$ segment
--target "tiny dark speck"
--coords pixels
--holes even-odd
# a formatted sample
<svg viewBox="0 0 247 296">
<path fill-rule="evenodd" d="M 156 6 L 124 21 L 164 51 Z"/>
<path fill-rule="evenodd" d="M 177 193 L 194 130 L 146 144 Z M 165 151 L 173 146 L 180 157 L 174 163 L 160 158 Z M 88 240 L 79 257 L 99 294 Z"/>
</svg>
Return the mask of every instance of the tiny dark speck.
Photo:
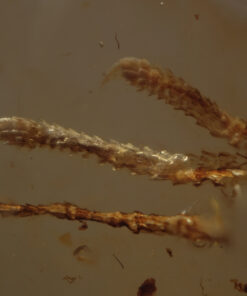
<svg viewBox="0 0 247 296">
<path fill-rule="evenodd" d="M 166 248 L 166 251 L 170 257 L 173 257 L 173 253 L 171 249 L 170 248 Z"/>
<path fill-rule="evenodd" d="M 194 14 L 195 19 L 198 20 L 199 20 L 199 14 Z"/>
</svg>

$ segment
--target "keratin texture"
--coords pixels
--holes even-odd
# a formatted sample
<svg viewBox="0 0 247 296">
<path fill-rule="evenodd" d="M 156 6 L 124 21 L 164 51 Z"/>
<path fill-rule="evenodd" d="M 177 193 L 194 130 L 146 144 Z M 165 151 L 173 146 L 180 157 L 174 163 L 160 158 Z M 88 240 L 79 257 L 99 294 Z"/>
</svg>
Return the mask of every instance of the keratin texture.
<svg viewBox="0 0 247 296">
<path fill-rule="evenodd" d="M 170 70 L 164 71 L 157 67 L 152 66 L 146 59 L 140 59 L 131 57 L 127 57 L 119 60 L 105 77 L 104 82 L 106 82 L 120 72 L 120 75 L 139 90 L 146 90 L 151 95 L 156 95 L 158 99 L 163 100 L 168 104 L 172 105 L 176 109 L 184 111 L 186 115 L 194 117 L 197 123 L 201 126 L 205 128 L 214 136 L 228 139 L 229 143 L 237 147 L 247 147 L 247 121 L 231 116 L 227 113 L 219 108 L 216 103 L 204 96 L 195 88 L 191 86 L 182 79 L 175 76 Z"/>
<path fill-rule="evenodd" d="M 242 177 L 246 175 L 246 171 L 241 169 L 236 157 L 228 154 L 223 154 L 217 155 L 204 152 L 201 156 L 190 156 L 177 153 L 171 154 L 165 150 L 157 152 L 147 147 L 140 149 L 131 144 L 123 144 L 113 140 L 109 141 L 105 141 L 96 136 L 90 136 L 83 132 L 79 133 L 71 129 L 66 129 L 58 125 L 54 125 L 44 122 L 38 122 L 24 118 L 14 117 L 0 119 L 0 140 L 5 141 L 7 144 L 30 148 L 47 147 L 62 150 L 68 150 L 72 153 L 80 153 L 84 158 L 91 154 L 96 155 L 101 163 L 109 163 L 116 169 L 125 168 L 129 169 L 133 174 L 142 175 L 147 175 L 153 179 L 164 180 L 170 180 L 175 184 L 181 184 L 191 182 L 195 184 L 199 184 L 205 180 L 210 180 L 216 184 L 221 184 L 224 179 Z M 226 166 L 230 161 L 231 167 Z"/>
</svg>

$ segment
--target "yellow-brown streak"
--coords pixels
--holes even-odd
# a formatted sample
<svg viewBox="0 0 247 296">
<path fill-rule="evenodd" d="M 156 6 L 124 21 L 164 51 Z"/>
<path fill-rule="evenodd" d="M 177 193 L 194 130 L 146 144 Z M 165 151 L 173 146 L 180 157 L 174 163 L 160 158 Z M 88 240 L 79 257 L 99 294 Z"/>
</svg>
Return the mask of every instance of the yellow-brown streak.
<svg viewBox="0 0 247 296">
<path fill-rule="evenodd" d="M 155 233 L 164 233 L 181 237 L 194 241 L 225 242 L 227 239 L 222 222 L 216 218 L 207 219 L 197 216 L 190 216 L 182 214 L 171 216 L 164 216 L 152 214 L 148 215 L 138 212 L 129 213 L 115 212 L 101 212 L 84 209 L 69 203 L 56 203 L 48 205 L 34 205 L 26 204 L 24 205 L 0 203 L 0 213 L 4 217 L 9 216 L 28 217 L 26 216 L 44 215 L 48 214 L 61 219 L 84 221 L 82 220 L 94 221 L 107 224 L 113 227 L 122 227 L 124 226 L 134 233 L 144 232 Z"/>
</svg>

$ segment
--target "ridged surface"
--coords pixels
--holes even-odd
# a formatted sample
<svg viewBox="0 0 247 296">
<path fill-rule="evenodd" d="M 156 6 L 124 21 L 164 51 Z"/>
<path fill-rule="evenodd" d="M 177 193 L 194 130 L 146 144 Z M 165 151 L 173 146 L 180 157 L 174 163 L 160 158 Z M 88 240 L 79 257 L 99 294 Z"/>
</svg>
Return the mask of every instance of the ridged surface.
<svg viewBox="0 0 247 296">
<path fill-rule="evenodd" d="M 197 123 L 208 130 L 213 136 L 227 138 L 230 144 L 234 145 L 236 147 L 246 147 L 247 139 L 247 129 L 246 121 L 229 115 L 229 114 L 219 108 L 217 104 L 201 94 L 198 90 L 187 83 L 181 78 L 175 76 L 170 70 L 164 71 L 157 67 L 152 66 L 147 60 L 131 57 L 127 57 L 119 60 L 112 68 L 105 78 L 104 82 L 106 82 L 118 73 L 139 90 L 146 90 L 151 95 L 156 95 L 158 99 L 163 100 L 168 104 L 172 105 L 176 109 L 184 111 L 186 115 L 194 117 Z"/>
<path fill-rule="evenodd" d="M 142 149 L 138 148 L 131 144 L 123 144 L 116 141 L 105 141 L 96 136 L 90 136 L 83 132 L 79 133 L 71 129 L 66 129 L 60 126 L 49 124 L 43 121 L 39 123 L 28 119 L 15 117 L 5 118 L 0 119 L 0 139 L 11 145 L 23 146 L 28 148 L 43 147 L 55 148 L 61 150 L 68 150 L 73 153 L 80 153 L 84 158 L 91 154 L 96 155 L 101 163 L 109 163 L 116 169 L 125 168 L 129 169 L 133 174 L 146 175 L 153 179 L 166 180 L 170 180 L 175 184 L 181 184 L 191 182 L 198 184 L 205 180 L 210 180 L 218 184 L 225 178 L 234 178 L 246 175 L 246 171 L 239 169 L 239 165 L 234 157 L 223 153 L 222 161 L 216 163 L 217 155 L 204 153 L 202 156 L 189 156 L 177 153 L 171 154 L 165 150 L 160 152 L 154 151 L 147 146 Z M 229 158 L 233 166 L 229 167 L 225 167 Z M 208 160 L 211 159 L 211 164 Z"/>
</svg>

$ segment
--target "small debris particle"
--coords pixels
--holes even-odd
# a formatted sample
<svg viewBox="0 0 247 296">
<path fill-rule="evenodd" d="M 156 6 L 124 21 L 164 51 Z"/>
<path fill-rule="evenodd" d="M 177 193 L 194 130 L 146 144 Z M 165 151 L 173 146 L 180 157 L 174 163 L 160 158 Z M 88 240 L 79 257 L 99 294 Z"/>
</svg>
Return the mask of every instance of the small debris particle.
<svg viewBox="0 0 247 296">
<path fill-rule="evenodd" d="M 81 245 L 77 247 L 73 252 L 73 254 L 78 261 L 86 263 L 93 263 L 94 260 L 89 257 L 91 257 L 89 253 L 90 253 L 90 249 L 85 245 Z"/>
<path fill-rule="evenodd" d="M 88 250 L 88 247 L 85 245 L 80 245 L 82 246 L 78 246 L 73 252 L 74 257 L 75 256 L 79 255 L 82 250 Z"/>
<path fill-rule="evenodd" d="M 247 293 L 247 284 L 244 284 L 240 282 L 236 279 L 231 279 L 230 281 L 234 283 L 234 288 L 240 292 L 242 292 Z"/>
<path fill-rule="evenodd" d="M 67 246 L 72 246 L 72 241 L 71 234 L 68 232 L 64 234 L 59 237 L 59 241 L 63 244 Z"/>
<path fill-rule="evenodd" d="M 115 34 L 115 39 L 117 46 L 118 49 L 120 49 L 120 43 L 116 32 Z"/>
<path fill-rule="evenodd" d="M 124 269 L 124 265 L 123 264 L 118 257 L 117 257 L 114 253 L 113 256 L 119 264 L 120 265 L 122 269 Z"/>
<path fill-rule="evenodd" d="M 199 20 L 199 14 L 194 14 L 195 19 L 198 20 Z"/>
<path fill-rule="evenodd" d="M 101 48 L 105 47 L 104 46 L 104 42 L 103 41 L 99 41 L 99 43 L 98 43 Z"/>
<path fill-rule="evenodd" d="M 151 278 L 150 278 L 146 280 L 145 280 L 139 288 L 138 291 L 137 296 L 153 296 L 154 294 L 157 290 L 157 289 L 155 285 L 155 279 Z"/>
<path fill-rule="evenodd" d="M 167 254 L 171 257 L 173 257 L 173 253 L 171 249 L 170 248 L 166 248 L 166 250 Z"/>
<path fill-rule="evenodd" d="M 76 279 L 76 277 L 72 277 L 67 275 L 65 276 L 64 276 L 63 280 L 65 280 L 70 284 L 72 284 Z"/>
<path fill-rule="evenodd" d="M 85 221 L 81 221 L 80 220 L 81 224 L 78 229 L 82 231 L 86 230 L 88 227 L 87 223 Z M 89 92 L 90 94 L 90 91 Z"/>
<path fill-rule="evenodd" d="M 163 6 L 164 4 L 163 0 L 162 2 L 161 0 L 160 5 Z"/>
</svg>

